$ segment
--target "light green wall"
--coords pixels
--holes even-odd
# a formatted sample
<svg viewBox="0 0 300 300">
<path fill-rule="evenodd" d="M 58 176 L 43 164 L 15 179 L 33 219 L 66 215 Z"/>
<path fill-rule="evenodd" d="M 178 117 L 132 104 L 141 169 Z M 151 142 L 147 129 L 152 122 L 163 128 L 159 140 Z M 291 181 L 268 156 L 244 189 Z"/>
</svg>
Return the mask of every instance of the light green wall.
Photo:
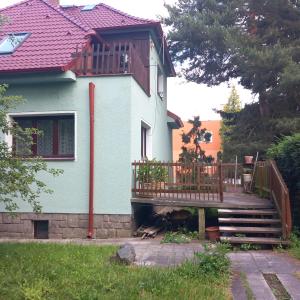
<svg viewBox="0 0 300 300">
<path fill-rule="evenodd" d="M 77 78 L 77 82 L 51 83 L 31 83 L 28 77 L 26 85 L 19 84 L 11 85 L 9 91 L 10 95 L 22 95 L 27 101 L 18 107 L 14 112 L 43 112 L 72 111 L 76 112 L 77 121 L 76 132 L 77 140 L 76 149 L 78 158 L 74 161 L 48 161 L 48 167 L 63 169 L 65 173 L 57 178 L 53 178 L 45 174 L 40 176 L 54 192 L 52 195 L 42 195 L 41 200 L 43 212 L 56 213 L 88 213 L 89 176 L 89 82 L 93 82 L 96 86 L 95 93 L 95 182 L 94 201 L 95 213 L 104 214 L 131 214 L 131 162 L 140 159 L 140 148 L 141 142 L 140 129 L 142 120 L 151 126 L 152 134 L 152 156 L 160 160 L 168 161 L 172 159 L 172 147 L 171 132 L 167 125 L 166 98 L 162 101 L 156 91 L 156 77 L 158 57 L 155 49 L 151 48 L 150 59 L 151 97 L 147 96 L 134 79 L 130 75 L 82 78 Z M 30 207 L 24 203 L 20 203 L 20 211 L 25 212 L 31 211 Z"/>
<path fill-rule="evenodd" d="M 132 85 L 131 126 L 131 139 L 132 143 L 131 158 L 132 161 L 141 159 L 140 147 L 141 143 L 141 121 L 143 121 L 151 127 L 152 137 L 152 158 L 164 161 L 172 161 L 172 135 L 167 123 L 167 79 L 165 76 L 164 85 L 164 97 L 162 100 L 157 93 L 157 65 L 159 64 L 162 71 L 163 69 L 159 60 L 157 52 L 154 46 L 150 47 L 150 92 L 151 96 L 149 97 L 141 90 L 137 83 L 133 80 Z"/>
</svg>

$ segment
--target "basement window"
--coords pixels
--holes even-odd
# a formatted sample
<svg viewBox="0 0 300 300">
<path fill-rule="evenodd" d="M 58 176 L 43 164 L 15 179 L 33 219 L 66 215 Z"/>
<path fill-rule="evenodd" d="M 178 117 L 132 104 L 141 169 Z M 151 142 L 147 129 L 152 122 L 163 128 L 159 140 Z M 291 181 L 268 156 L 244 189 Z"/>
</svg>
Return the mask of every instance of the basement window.
<svg viewBox="0 0 300 300">
<path fill-rule="evenodd" d="M 14 34 L 10 34 L 3 39 L 0 43 L 0 54 L 10 54 L 14 52 L 26 39 L 29 35 L 28 33 L 12 33 Z"/>
<path fill-rule="evenodd" d="M 34 225 L 34 238 L 37 239 L 48 239 L 49 237 L 49 221 L 47 220 L 39 220 L 37 221 L 33 221 Z"/>
</svg>

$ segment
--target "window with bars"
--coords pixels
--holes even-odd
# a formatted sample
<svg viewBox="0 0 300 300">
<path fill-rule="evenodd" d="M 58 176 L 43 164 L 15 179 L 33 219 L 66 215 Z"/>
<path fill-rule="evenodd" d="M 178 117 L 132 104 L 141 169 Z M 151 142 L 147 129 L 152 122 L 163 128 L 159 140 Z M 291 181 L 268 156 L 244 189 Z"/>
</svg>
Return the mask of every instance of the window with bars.
<svg viewBox="0 0 300 300">
<path fill-rule="evenodd" d="M 13 117 L 14 121 L 18 123 L 18 125 L 24 129 L 27 128 L 36 128 L 42 133 L 31 137 L 33 138 L 33 144 L 31 147 L 31 156 L 40 156 L 46 158 L 74 158 L 75 139 L 74 124 L 74 115 L 57 115 L 55 116 L 34 116 L 26 117 L 28 116 Z M 21 156 L 28 156 L 28 152 L 25 148 L 21 141 L 14 141 L 16 155 Z"/>
</svg>

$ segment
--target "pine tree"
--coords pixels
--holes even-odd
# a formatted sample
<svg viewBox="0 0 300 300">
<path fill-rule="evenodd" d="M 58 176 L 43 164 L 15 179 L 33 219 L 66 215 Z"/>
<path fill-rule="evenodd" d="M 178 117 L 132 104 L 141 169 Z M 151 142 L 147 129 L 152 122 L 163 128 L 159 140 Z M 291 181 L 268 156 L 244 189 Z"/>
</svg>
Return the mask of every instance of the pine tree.
<svg viewBox="0 0 300 300">
<path fill-rule="evenodd" d="M 179 0 L 174 6 L 167 6 L 170 15 L 165 22 L 171 29 L 169 36 L 171 41 L 170 47 L 174 60 L 184 64 L 183 73 L 188 80 L 209 85 L 216 85 L 234 78 L 238 78 L 241 85 L 258 95 L 261 115 L 268 118 L 275 112 L 272 108 L 274 102 L 279 102 L 286 108 L 295 111 L 299 105 L 300 91 L 300 2 L 293 0 L 195 0 Z"/>
<path fill-rule="evenodd" d="M 226 151 L 227 146 L 230 141 L 230 137 L 236 125 L 236 120 L 238 113 L 242 110 L 242 106 L 239 94 L 238 94 L 235 86 L 233 84 L 230 95 L 227 102 L 221 111 L 217 111 L 221 114 L 222 118 L 222 123 L 220 131 L 220 133 L 222 141 L 222 145 L 223 151 Z"/>
</svg>

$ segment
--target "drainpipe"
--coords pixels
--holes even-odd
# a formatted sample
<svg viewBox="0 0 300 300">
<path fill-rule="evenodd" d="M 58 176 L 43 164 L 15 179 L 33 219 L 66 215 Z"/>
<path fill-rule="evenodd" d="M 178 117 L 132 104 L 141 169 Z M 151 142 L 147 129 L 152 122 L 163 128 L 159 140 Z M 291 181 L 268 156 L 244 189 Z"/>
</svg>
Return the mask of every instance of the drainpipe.
<svg viewBox="0 0 300 300">
<path fill-rule="evenodd" d="M 89 172 L 90 170 L 89 179 L 89 209 L 88 230 L 87 237 L 91 239 L 93 238 L 94 234 L 94 110 L 95 88 L 95 84 L 91 82 L 89 84 L 89 101 L 90 123 L 90 165 Z"/>
</svg>

